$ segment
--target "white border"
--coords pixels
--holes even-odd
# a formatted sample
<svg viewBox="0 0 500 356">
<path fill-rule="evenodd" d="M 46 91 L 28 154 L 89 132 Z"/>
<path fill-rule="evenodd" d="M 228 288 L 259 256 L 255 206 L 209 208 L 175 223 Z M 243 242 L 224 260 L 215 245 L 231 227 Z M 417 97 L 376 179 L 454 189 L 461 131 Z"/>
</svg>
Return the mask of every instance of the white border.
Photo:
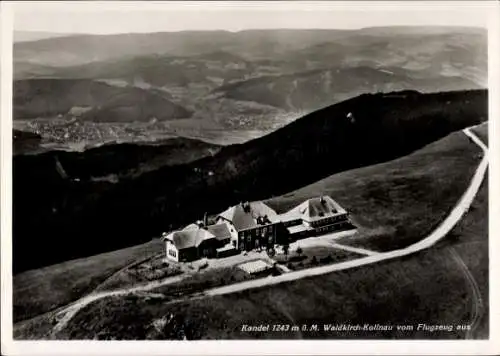
<svg viewBox="0 0 500 356">
<path fill-rule="evenodd" d="M 500 354 L 500 343 L 493 337 L 500 334 L 499 286 L 498 281 L 500 265 L 500 243 L 495 233 L 500 228 L 498 220 L 492 217 L 500 215 L 499 203 L 500 186 L 492 182 L 500 182 L 499 160 L 500 154 L 500 124 L 498 120 L 500 110 L 498 105 L 500 96 L 500 44 L 499 7 L 496 2 L 432 2 L 432 7 L 449 9 L 486 7 L 491 9 L 489 19 L 489 129 L 490 165 L 489 169 L 490 197 L 490 340 L 480 341 L 416 341 L 391 340 L 373 341 L 357 340 L 347 341 L 313 340 L 297 341 L 191 341 L 187 342 L 171 341 L 143 341 L 109 342 L 85 341 L 12 341 L 12 328 L 11 227 L 10 223 L 12 195 L 11 159 L 12 155 L 12 123 L 11 119 L 12 101 L 12 46 L 13 8 L 34 8 L 42 5 L 33 2 L 1 3 L 1 109 L 0 124 L 2 136 L 0 141 L 1 195 L 1 290 L 2 354 L 15 355 L 27 354 L 32 355 L 88 355 L 92 354 L 107 355 L 115 354 L 132 355 L 140 354 L 161 355 L 167 354 L 242 355 L 265 354 L 269 355 L 288 354 L 304 355 L 309 354 L 325 355 L 334 354 L 358 355 L 363 354 L 398 354 L 419 355 L 428 354 L 463 355 Z M 213 2 L 207 7 L 205 2 L 93 2 L 46 2 L 43 7 L 60 9 L 69 8 L 73 11 L 84 11 L 98 7 L 103 10 L 133 10 L 139 7 L 143 10 L 151 10 L 167 6 L 177 9 L 202 6 L 204 11 L 225 8 L 235 5 L 252 8 L 258 10 L 264 5 L 266 10 L 306 10 L 315 7 L 350 9 L 397 11 L 403 8 L 410 11 L 416 9 L 429 8 L 431 2 L 417 2 L 405 3 L 393 1 L 387 2 L 256 2 L 249 3 Z"/>
<path fill-rule="evenodd" d="M 491 11 L 488 27 L 489 38 L 488 55 L 489 125 L 488 144 L 490 153 L 489 176 L 489 246 L 490 267 L 489 269 L 490 307 L 490 337 L 495 347 L 495 352 L 492 354 L 500 354 L 500 344 L 499 340 L 494 338 L 495 335 L 500 335 L 500 307 L 498 302 L 500 299 L 500 285 L 498 282 L 498 276 L 500 276 L 500 242 L 498 238 L 498 231 L 500 231 L 500 221 L 494 217 L 500 217 L 500 185 L 495 183 L 500 182 L 500 105 L 500 9 L 497 2 L 497 8 Z"/>
<path fill-rule="evenodd" d="M 0 131 L 1 135 L 0 144 L 0 187 L 1 207 L 0 211 L 1 223 L 0 225 L 1 229 L 1 296 L 1 349 L 4 354 L 7 350 L 7 340 L 12 340 L 12 315 L 13 311 L 12 304 L 12 235 L 11 224 L 12 192 L 12 167 L 12 74 L 12 69 L 13 65 L 12 56 L 12 26 L 13 28 L 11 10 L 2 3 L 0 10 L 1 19 L 0 23 L 1 29 L 1 39 L 0 43 L 1 47 L 0 77 L 1 81 L 0 94 Z"/>
</svg>

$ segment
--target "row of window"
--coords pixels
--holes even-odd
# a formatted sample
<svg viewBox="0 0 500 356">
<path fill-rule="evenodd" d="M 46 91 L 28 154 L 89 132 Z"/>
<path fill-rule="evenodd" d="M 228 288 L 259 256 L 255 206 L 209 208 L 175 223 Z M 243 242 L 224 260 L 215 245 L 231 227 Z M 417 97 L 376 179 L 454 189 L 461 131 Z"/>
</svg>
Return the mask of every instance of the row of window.
<svg viewBox="0 0 500 356">
<path fill-rule="evenodd" d="M 244 242 L 249 243 L 253 243 L 257 242 L 263 244 L 267 242 L 268 243 L 273 243 L 274 239 L 274 237 L 273 235 L 269 235 L 265 237 L 257 236 L 252 236 L 248 235 L 245 237 L 240 237 L 239 242 L 240 240 L 240 243 Z"/>
<path fill-rule="evenodd" d="M 341 223 L 337 224 L 320 227 L 315 229 L 317 233 L 318 232 L 326 232 L 335 230 L 344 226 L 347 223 Z"/>
<path fill-rule="evenodd" d="M 176 257 L 177 255 L 176 251 L 172 249 L 171 248 L 168 252 L 170 256 L 171 255 L 172 257 Z"/>
<path fill-rule="evenodd" d="M 273 227 L 272 225 L 270 226 L 266 226 L 249 230 L 244 231 L 240 232 L 240 237 L 248 238 L 249 237 L 266 236 L 266 234 L 272 234 L 273 232 Z"/>
<path fill-rule="evenodd" d="M 344 214 L 340 215 L 334 216 L 331 217 L 315 221 L 310 224 L 313 226 L 317 226 L 326 224 L 330 224 L 334 223 L 338 221 L 344 220 L 346 219 L 346 215 Z"/>
</svg>

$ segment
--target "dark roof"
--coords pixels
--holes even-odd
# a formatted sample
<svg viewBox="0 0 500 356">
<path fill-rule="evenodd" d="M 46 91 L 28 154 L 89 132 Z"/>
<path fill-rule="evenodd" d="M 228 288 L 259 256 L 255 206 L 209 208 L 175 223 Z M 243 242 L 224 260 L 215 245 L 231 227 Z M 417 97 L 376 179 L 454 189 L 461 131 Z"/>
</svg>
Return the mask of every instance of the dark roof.
<svg viewBox="0 0 500 356">
<path fill-rule="evenodd" d="M 217 240 L 221 240 L 230 239 L 231 235 L 227 225 L 225 224 L 213 224 L 215 225 L 211 225 L 207 226 L 207 230 L 212 234 L 214 235 Z"/>
<path fill-rule="evenodd" d="M 203 228 L 193 229 L 195 228 L 191 229 L 176 231 L 168 235 L 165 239 L 170 239 L 174 244 L 176 248 L 180 250 L 194 247 L 198 247 L 203 241 L 211 239 L 215 239 L 215 236 L 207 230 Z"/>
<path fill-rule="evenodd" d="M 332 198 L 328 196 L 322 196 L 309 199 L 287 212 L 281 215 L 282 221 L 288 221 L 298 219 L 300 218 L 309 221 L 329 217 L 341 213 L 345 213 L 345 210 L 336 202 Z"/>
<path fill-rule="evenodd" d="M 245 210 L 241 204 L 233 206 L 222 212 L 219 216 L 229 221 L 233 224 L 237 231 L 240 231 L 260 226 L 257 220 L 260 217 L 267 217 L 268 221 L 267 224 L 279 221 L 279 217 L 275 211 L 260 201 L 249 203 L 250 209 Z"/>
<path fill-rule="evenodd" d="M 334 205 L 333 201 L 334 200 L 327 196 L 322 197 L 316 197 L 309 200 L 309 206 L 308 208 L 309 212 L 309 216 L 312 218 L 330 215 L 335 214 L 338 212 L 337 206 Z"/>
</svg>

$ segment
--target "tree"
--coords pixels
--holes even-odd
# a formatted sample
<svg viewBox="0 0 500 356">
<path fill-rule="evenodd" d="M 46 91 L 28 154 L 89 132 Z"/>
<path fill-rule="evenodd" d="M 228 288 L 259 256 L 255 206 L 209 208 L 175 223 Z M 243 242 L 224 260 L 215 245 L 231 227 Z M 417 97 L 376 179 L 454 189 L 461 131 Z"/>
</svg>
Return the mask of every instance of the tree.
<svg viewBox="0 0 500 356">
<path fill-rule="evenodd" d="M 299 246 L 296 251 L 296 252 L 300 257 L 302 255 L 303 251 L 301 247 Z"/>
<path fill-rule="evenodd" d="M 289 249 L 290 247 L 288 243 L 287 243 L 283 245 L 283 250 L 287 260 L 288 257 Z"/>
</svg>

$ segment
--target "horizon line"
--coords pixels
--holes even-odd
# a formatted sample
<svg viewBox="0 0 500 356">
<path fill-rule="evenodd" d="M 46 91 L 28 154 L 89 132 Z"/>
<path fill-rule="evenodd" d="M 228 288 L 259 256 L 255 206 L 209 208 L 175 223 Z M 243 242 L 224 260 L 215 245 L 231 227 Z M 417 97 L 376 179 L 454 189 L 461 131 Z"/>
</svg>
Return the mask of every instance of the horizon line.
<svg viewBox="0 0 500 356">
<path fill-rule="evenodd" d="M 368 29 L 393 28 L 457 28 L 487 30 L 487 27 L 476 25 L 443 25 L 437 24 L 435 25 L 397 25 L 375 26 L 370 26 L 354 28 L 339 28 L 313 27 L 309 28 L 297 27 L 269 28 L 253 28 L 233 30 L 225 29 L 201 29 L 165 30 L 143 31 L 119 32 L 108 32 L 104 33 L 92 32 L 63 32 L 47 30 L 35 30 L 13 29 L 13 33 L 18 33 L 22 32 L 27 33 L 45 33 L 57 35 L 66 35 L 70 36 L 85 35 L 94 35 L 98 36 L 136 34 L 147 34 L 170 33 L 195 32 L 221 32 L 236 33 L 256 31 L 347 31 L 356 31 Z"/>
</svg>

